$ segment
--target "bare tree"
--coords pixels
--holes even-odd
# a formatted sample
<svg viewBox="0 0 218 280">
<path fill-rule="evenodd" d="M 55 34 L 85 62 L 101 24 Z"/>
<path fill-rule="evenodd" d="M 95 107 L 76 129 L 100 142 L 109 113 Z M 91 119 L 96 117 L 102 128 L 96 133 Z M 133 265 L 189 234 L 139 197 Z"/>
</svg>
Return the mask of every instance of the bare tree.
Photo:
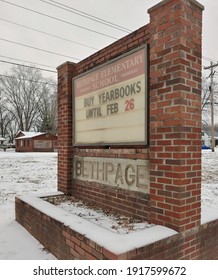
<svg viewBox="0 0 218 280">
<path fill-rule="evenodd" d="M 5 138 L 8 134 L 8 130 L 10 125 L 13 120 L 13 118 L 7 110 L 7 103 L 6 99 L 5 99 L 0 90 L 0 136 L 4 137 Z"/>
<path fill-rule="evenodd" d="M 56 85 L 53 80 L 48 80 L 46 84 L 43 85 L 43 89 L 42 89 L 44 93 L 42 100 L 38 109 L 39 115 L 35 122 L 35 125 L 38 131 L 45 132 L 50 132 L 55 134 L 57 131 L 57 96 Z"/>
<path fill-rule="evenodd" d="M 10 117 L 14 122 L 10 127 L 10 130 L 18 128 L 19 130 L 28 131 L 36 127 L 36 123 L 41 121 L 47 119 L 48 112 L 52 110 L 48 107 L 51 106 L 51 99 L 56 91 L 56 86 L 54 80 L 46 79 L 42 76 L 41 71 L 33 67 L 17 66 L 12 67 L 10 74 L 6 73 L 0 77 L 0 90 L 3 96 L 6 103 L 7 112 Z M 39 126 L 36 128 L 40 129 L 43 128 Z M 49 118 L 56 118 L 56 116 L 51 117 Z"/>
<path fill-rule="evenodd" d="M 207 77 L 205 75 L 202 79 L 202 97 L 201 101 L 202 119 L 202 125 L 205 129 L 209 129 L 207 128 L 210 127 L 211 117 L 211 100 L 210 83 Z M 217 88 L 218 90 L 218 85 L 215 81 L 214 84 L 214 99 L 215 103 L 214 112 L 217 113 L 218 109 L 217 104 L 218 106 L 218 93 Z"/>
<path fill-rule="evenodd" d="M 9 143 L 13 143 L 14 141 L 14 139 L 19 129 L 18 124 L 14 118 L 13 120 L 13 116 L 10 122 L 7 127 L 7 133 L 6 138 L 7 138 Z"/>
</svg>

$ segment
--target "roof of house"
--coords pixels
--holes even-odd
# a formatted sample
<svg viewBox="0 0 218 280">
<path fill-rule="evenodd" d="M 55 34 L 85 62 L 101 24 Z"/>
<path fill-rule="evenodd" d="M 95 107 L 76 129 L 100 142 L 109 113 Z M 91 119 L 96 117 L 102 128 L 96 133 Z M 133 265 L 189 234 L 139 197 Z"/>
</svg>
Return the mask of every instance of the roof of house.
<svg viewBox="0 0 218 280">
<path fill-rule="evenodd" d="M 26 139 L 36 137 L 40 135 L 46 134 L 41 132 L 27 131 L 29 132 L 23 131 L 19 131 L 17 134 L 17 136 L 20 132 L 25 135 L 18 137 L 14 138 L 17 139 Z"/>
</svg>

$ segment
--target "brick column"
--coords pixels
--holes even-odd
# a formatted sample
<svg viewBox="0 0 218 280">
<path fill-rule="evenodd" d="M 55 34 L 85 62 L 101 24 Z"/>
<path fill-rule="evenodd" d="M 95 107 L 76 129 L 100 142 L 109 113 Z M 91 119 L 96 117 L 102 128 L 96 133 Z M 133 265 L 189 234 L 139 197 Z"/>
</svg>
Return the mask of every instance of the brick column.
<svg viewBox="0 0 218 280">
<path fill-rule="evenodd" d="M 151 193 L 150 197 L 151 201 L 151 222 L 167 226 L 181 232 L 199 225 L 201 214 L 201 52 L 202 16 L 203 6 L 194 0 L 165 0 L 148 10 L 150 17 L 150 76 L 151 80 L 150 95 L 150 159 Z"/>
<path fill-rule="evenodd" d="M 76 64 L 70 62 L 66 62 L 57 68 L 58 72 L 58 190 L 63 192 L 66 194 L 71 192 L 72 184 L 72 79 L 75 75 L 74 72 Z"/>
</svg>

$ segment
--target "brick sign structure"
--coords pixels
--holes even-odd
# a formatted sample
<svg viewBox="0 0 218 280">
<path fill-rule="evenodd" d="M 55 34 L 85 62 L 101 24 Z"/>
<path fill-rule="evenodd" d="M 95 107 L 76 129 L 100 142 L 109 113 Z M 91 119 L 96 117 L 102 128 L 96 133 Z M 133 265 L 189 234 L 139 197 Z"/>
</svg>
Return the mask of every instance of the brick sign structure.
<svg viewBox="0 0 218 280">
<path fill-rule="evenodd" d="M 67 62 L 58 67 L 58 190 L 110 211 L 134 218 L 139 218 L 174 231 L 163 239 L 121 254 L 108 251 L 103 245 L 99 245 L 96 239 L 89 239 L 89 232 L 80 233 L 66 223 L 56 221 L 53 215 L 39 215 L 40 209 L 28 207 L 26 200 L 17 199 L 17 220 L 26 227 L 49 249 L 59 258 L 98 259 L 218 259 L 218 219 L 202 225 L 201 216 L 201 99 L 202 16 L 203 6 L 195 0 L 165 0 L 148 10 L 151 22 L 78 63 Z M 35 214 L 39 226 L 31 226 L 29 222 Z M 49 234 L 51 229 L 59 235 L 48 244 L 54 234 Z M 43 229 L 43 235 L 38 232 L 39 228 Z M 147 61 L 149 66 L 147 71 Z"/>
<path fill-rule="evenodd" d="M 200 225 L 201 209 L 201 74 L 201 48 L 202 6 L 194 0 L 165 0 L 149 10 L 150 18 L 150 23 L 77 64 L 68 62 L 58 67 L 59 128 L 58 190 L 87 200 L 107 209 L 169 227 L 180 232 Z M 120 166 L 120 178 L 126 177 L 130 181 L 130 176 L 136 173 L 135 165 L 130 163 L 129 168 L 125 169 L 128 164 L 123 163 L 130 161 L 142 160 L 145 172 L 144 181 L 144 189 L 128 187 L 127 182 L 116 179 L 116 174 L 112 175 L 112 165 L 106 164 L 114 161 L 113 172 Z M 98 162 L 105 162 L 107 170 L 105 174 L 108 180 L 94 179 L 92 163 L 88 171 L 84 169 L 84 176 L 78 176 L 78 157 L 84 162 L 91 158 Z M 121 88 L 133 84 L 134 101 L 133 105 L 138 107 L 135 100 L 136 96 L 143 107 L 139 108 L 139 117 L 133 117 L 131 123 L 131 115 L 137 112 L 133 110 L 125 111 L 126 100 L 130 102 L 127 108 L 131 109 L 131 100 L 133 96 L 120 96 Z M 126 128 L 127 133 L 116 134 L 114 128 L 117 120 L 120 129 Z M 120 78 L 125 72 L 124 68 L 130 69 L 134 72 L 129 76 Z M 146 74 L 147 63 L 145 45 L 149 50 L 148 60 L 150 67 Z M 147 81 L 149 85 L 148 95 L 149 104 L 147 109 L 146 105 Z M 140 129 L 131 134 L 132 125 Z M 147 129 L 147 122 L 145 117 L 148 111 L 148 135 L 146 135 Z M 114 97 L 116 90 L 120 92 L 118 98 Z M 88 168 L 86 163 L 83 168 Z M 130 95 L 130 89 L 126 89 Z"/>
<path fill-rule="evenodd" d="M 67 62 L 58 68 L 59 128 L 58 190 L 62 191 L 93 202 L 102 207 L 135 217 L 147 219 L 151 222 L 167 226 L 180 232 L 200 225 L 201 211 L 200 207 L 201 203 L 201 56 L 202 6 L 194 0 L 165 0 L 149 10 L 150 18 L 150 23 L 77 64 Z M 147 68 L 142 63 L 141 57 L 145 45 L 149 46 L 149 63 L 150 67 L 148 72 L 149 92 L 149 143 L 141 136 L 135 135 L 140 143 L 133 146 L 128 143 L 128 138 L 131 132 L 118 139 L 115 134 L 114 127 L 111 127 L 113 133 L 110 137 L 103 133 L 100 137 L 94 129 L 103 129 L 110 117 L 116 119 L 116 105 L 121 111 L 121 102 L 125 107 L 125 102 L 121 97 L 119 101 L 110 100 L 108 109 L 102 106 L 107 100 L 107 91 L 121 90 L 123 80 L 114 85 L 111 77 L 110 82 L 99 78 L 108 76 L 114 72 L 123 73 L 128 60 L 134 69 Z M 125 190 L 119 187 L 112 186 L 108 189 L 108 183 L 97 180 L 93 182 L 90 178 L 86 181 L 73 174 L 75 161 L 79 157 L 88 158 L 92 157 L 108 161 L 115 161 L 119 159 L 148 161 L 149 177 L 144 181 L 149 182 L 149 193 L 128 189 L 128 183 Z M 146 88 L 142 89 L 142 81 L 137 88 L 138 76 L 143 75 L 143 71 L 136 74 L 135 95 L 141 98 L 142 94 L 146 92 Z M 87 125 L 85 129 L 79 123 L 82 117 Z M 124 119 L 126 115 L 128 123 L 128 114 L 123 113 Z M 90 129 L 90 137 L 85 131 Z M 142 106 L 146 111 L 146 102 Z M 147 128 L 142 128 L 144 135 Z M 78 113 L 80 108 L 83 116 Z M 143 117 L 139 120 L 141 126 Z M 116 145 L 121 143 L 124 139 L 123 145 Z M 123 119 L 117 116 L 119 121 Z"/>
<path fill-rule="evenodd" d="M 98 204 L 100 206 L 129 216 L 147 219 L 151 222 L 167 226 L 178 231 L 183 231 L 200 225 L 201 185 L 201 48 L 202 6 L 194 0 L 165 0 L 149 10 L 150 18 L 150 23 L 77 64 L 67 62 L 58 68 L 59 137 L 58 180 L 58 190 Z M 79 170 L 74 166 L 79 156 L 84 162 L 90 157 L 97 161 L 101 158 L 103 162 L 115 162 L 117 167 L 119 160 L 148 161 L 146 174 L 149 174 L 143 184 L 149 183 L 148 192 L 135 191 L 126 184 L 126 190 L 116 185 L 116 174 L 113 185 L 108 188 L 109 183 L 102 180 L 93 180 L 92 175 L 86 180 L 77 174 Z M 143 73 L 146 66 L 146 59 L 142 58 L 145 46 L 149 46 L 149 64 L 148 79 L 149 85 L 149 142 L 146 141 L 146 128 L 141 126 L 144 135 L 134 134 L 135 139 L 140 144 L 129 145 L 134 139 L 128 140 L 132 132 L 129 132 L 121 138 L 116 139 L 114 125 L 107 127 L 107 122 L 112 123 L 117 119 L 121 128 L 124 123 L 128 129 L 129 116 L 131 112 L 123 113 L 123 118 L 119 117 L 115 110 L 121 110 L 121 102 L 125 109 L 125 102 L 129 97 L 113 99 L 113 91 L 131 83 L 128 78 L 120 77 L 127 65 L 133 70 L 137 69 L 139 73 L 133 74 L 135 96 L 141 97 L 145 93 L 142 107 L 145 111 L 140 117 L 140 125 L 147 125 L 142 115 L 146 115 L 146 86 L 142 90 L 145 79 Z M 111 129 L 112 135 L 102 133 L 101 137 L 95 130 L 106 128 Z M 132 168 L 127 168 L 127 174 L 134 173 Z M 80 123 L 82 119 L 86 125 L 83 127 Z M 111 90 L 112 94 L 107 97 L 107 92 Z M 125 116 L 128 118 L 125 124 Z M 84 130 L 90 130 L 88 134 Z M 112 74 L 116 72 L 118 76 Z"/>
</svg>

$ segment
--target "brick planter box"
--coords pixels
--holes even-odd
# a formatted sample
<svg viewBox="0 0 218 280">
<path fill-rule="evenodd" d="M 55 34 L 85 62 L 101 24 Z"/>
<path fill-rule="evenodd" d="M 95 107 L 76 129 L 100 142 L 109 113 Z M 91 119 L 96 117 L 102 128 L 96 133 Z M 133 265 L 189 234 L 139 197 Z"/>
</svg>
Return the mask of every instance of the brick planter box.
<svg viewBox="0 0 218 280">
<path fill-rule="evenodd" d="M 124 235 L 116 234 L 84 219 L 68 212 L 44 200 L 43 198 L 56 195 L 64 195 L 59 192 L 53 194 L 35 196 L 31 195 L 20 197 L 16 197 L 16 220 L 23 226 L 49 251 L 59 259 L 96 260 L 119 260 L 150 259 L 154 260 L 185 259 L 218 259 L 218 220 L 212 221 L 190 230 L 180 233 L 168 228 L 161 226 L 156 226 L 132 233 Z M 218 214 L 212 212 L 204 215 L 209 217 L 213 220 Z"/>
</svg>

